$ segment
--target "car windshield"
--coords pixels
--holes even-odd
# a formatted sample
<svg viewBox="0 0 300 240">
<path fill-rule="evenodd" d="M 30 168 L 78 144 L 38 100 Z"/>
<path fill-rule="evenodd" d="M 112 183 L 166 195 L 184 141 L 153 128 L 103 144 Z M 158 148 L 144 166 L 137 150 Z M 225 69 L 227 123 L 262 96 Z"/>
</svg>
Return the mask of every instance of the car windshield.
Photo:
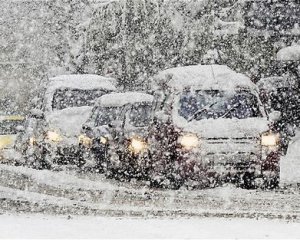
<svg viewBox="0 0 300 240">
<path fill-rule="evenodd" d="M 23 125 L 23 121 L 19 121 L 15 120 L 14 121 L 10 120 L 4 120 L 0 122 L 0 135 L 6 135 L 17 134 L 17 130 L 16 127 L 20 125 Z"/>
<path fill-rule="evenodd" d="M 97 127 L 104 125 L 107 125 L 112 123 L 112 121 L 117 120 L 120 115 L 122 111 L 122 107 L 96 107 L 93 112 L 90 118 L 95 124 L 96 128 Z"/>
<path fill-rule="evenodd" d="M 147 103 L 140 103 L 132 106 L 129 116 L 129 123 L 134 126 L 137 127 L 143 127 L 148 126 L 151 120 L 151 116 L 152 116 L 151 112 L 152 108 L 151 104 Z"/>
<path fill-rule="evenodd" d="M 262 116 L 259 107 L 257 99 L 254 95 L 248 92 L 242 92 L 236 93 L 214 90 L 200 91 L 194 91 L 196 92 L 187 91 L 181 94 L 179 102 L 179 115 L 183 117 L 189 121 L 191 120 L 195 120 L 224 118 L 234 118 L 243 119 L 253 117 L 257 117 Z"/>
<path fill-rule="evenodd" d="M 52 104 L 52 109 L 61 110 L 70 107 L 74 107 L 91 106 L 95 103 L 95 99 L 99 98 L 100 97 L 104 94 L 108 92 L 107 91 L 96 89 L 91 90 L 73 89 L 58 89 L 54 94 Z"/>
</svg>

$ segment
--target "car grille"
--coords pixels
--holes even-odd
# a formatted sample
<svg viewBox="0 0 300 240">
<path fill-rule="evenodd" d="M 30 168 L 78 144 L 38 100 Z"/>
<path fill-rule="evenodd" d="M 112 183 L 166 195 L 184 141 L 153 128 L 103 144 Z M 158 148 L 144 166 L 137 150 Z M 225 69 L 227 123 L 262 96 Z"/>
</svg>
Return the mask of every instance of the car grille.
<svg viewBox="0 0 300 240">
<path fill-rule="evenodd" d="M 224 163 L 249 162 L 256 161 L 260 159 L 261 152 L 261 148 L 259 138 L 219 138 L 217 139 L 211 138 L 201 140 L 201 147 L 200 145 L 201 153 L 201 160 L 206 162 L 219 163 Z"/>
</svg>

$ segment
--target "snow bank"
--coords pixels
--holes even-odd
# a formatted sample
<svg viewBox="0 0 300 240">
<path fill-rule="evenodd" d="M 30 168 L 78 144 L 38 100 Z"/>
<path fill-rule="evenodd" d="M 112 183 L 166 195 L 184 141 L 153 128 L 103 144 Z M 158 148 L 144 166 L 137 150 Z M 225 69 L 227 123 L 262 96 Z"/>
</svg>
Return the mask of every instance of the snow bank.
<svg viewBox="0 0 300 240">
<path fill-rule="evenodd" d="M 277 60 L 282 61 L 299 61 L 300 59 L 300 45 L 296 45 L 298 44 L 281 49 L 277 54 Z"/>
<path fill-rule="evenodd" d="M 128 92 L 124 93 L 116 93 L 108 94 L 101 96 L 97 102 L 98 105 L 105 106 L 122 106 L 128 104 L 132 104 L 142 102 L 153 102 L 154 98 L 153 96 L 145 93 L 135 92 Z"/>
<path fill-rule="evenodd" d="M 298 130 L 295 137 L 290 142 L 286 156 L 282 157 L 280 163 L 280 179 L 281 183 L 286 184 L 294 184 L 299 183 L 300 185 L 300 130 Z"/>
<path fill-rule="evenodd" d="M 238 73 L 232 70 L 228 67 L 224 65 L 191 65 L 193 66 L 188 66 L 173 68 L 168 69 L 161 72 L 154 77 L 156 84 L 160 85 L 164 81 L 170 78 L 168 85 L 176 89 L 181 90 L 187 87 L 192 87 L 200 89 L 218 89 L 222 90 L 233 91 L 237 88 L 256 89 L 256 86 L 246 75 Z"/>
<path fill-rule="evenodd" d="M 98 178 L 97 181 L 91 181 L 88 177 L 87 173 L 84 179 L 77 176 L 76 177 L 76 173 L 68 171 L 69 172 L 55 172 L 47 170 L 37 170 L 25 167 L 18 167 L 6 165 L 0 165 L 0 171 L 7 171 L 13 174 L 22 174 L 27 176 L 31 178 L 38 183 L 47 185 L 55 187 L 62 187 L 66 189 L 76 189 L 81 188 L 89 190 L 113 190 L 117 188 L 117 187 L 103 179 L 104 177 L 99 176 L 99 180 Z"/>
<path fill-rule="evenodd" d="M 300 238 L 300 223 L 269 220 L 241 219 L 222 219 L 212 218 L 198 219 L 194 218 L 190 219 L 185 218 L 177 219 L 148 219 L 99 217 L 63 217 L 32 215 L 2 215 L 0 218 L 0 238 L 183 238 L 230 238 L 234 239 L 239 238 Z"/>
</svg>

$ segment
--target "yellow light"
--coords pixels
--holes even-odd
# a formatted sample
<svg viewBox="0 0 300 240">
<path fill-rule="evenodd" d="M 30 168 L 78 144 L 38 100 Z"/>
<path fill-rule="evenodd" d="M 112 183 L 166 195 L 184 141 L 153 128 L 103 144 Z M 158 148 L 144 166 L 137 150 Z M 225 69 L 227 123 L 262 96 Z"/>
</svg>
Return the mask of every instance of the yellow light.
<svg viewBox="0 0 300 240">
<path fill-rule="evenodd" d="M 133 153 L 137 153 L 141 152 L 147 148 L 147 144 L 142 140 L 136 138 L 132 138 L 131 140 L 130 147 L 129 147 L 131 151 L 135 152 Z"/>
<path fill-rule="evenodd" d="M 0 149 L 2 149 L 7 148 L 12 146 L 14 141 L 13 140 L 12 136 L 6 135 L 2 136 L 0 136 Z"/>
<path fill-rule="evenodd" d="M 48 131 L 47 134 L 47 138 L 51 141 L 55 142 L 59 142 L 62 141 L 62 137 L 57 133 L 52 131 Z"/>
<path fill-rule="evenodd" d="M 88 137 L 85 135 L 80 135 L 78 138 L 80 144 L 84 145 L 86 147 L 90 147 L 92 144 L 92 139 Z"/>
<path fill-rule="evenodd" d="M 261 145 L 266 146 L 276 146 L 278 143 L 279 139 L 279 135 L 277 134 L 267 133 L 269 134 L 262 135 L 261 141 Z"/>
<path fill-rule="evenodd" d="M 26 118 L 24 116 L 16 115 L 12 115 L 10 116 L 6 116 L 5 115 L 4 120 L 19 121 L 22 121 Z"/>
<path fill-rule="evenodd" d="M 101 135 L 100 139 L 100 143 L 105 144 L 109 141 L 108 140 L 106 137 L 102 137 Z"/>
<path fill-rule="evenodd" d="M 36 139 L 34 137 L 30 137 L 29 142 L 29 143 L 32 147 L 35 143 L 36 145 Z"/>
<path fill-rule="evenodd" d="M 183 135 L 179 140 L 180 144 L 185 148 L 189 150 L 190 149 L 197 147 L 199 144 L 199 140 L 197 136 L 193 134 L 185 134 L 187 135 Z"/>
</svg>

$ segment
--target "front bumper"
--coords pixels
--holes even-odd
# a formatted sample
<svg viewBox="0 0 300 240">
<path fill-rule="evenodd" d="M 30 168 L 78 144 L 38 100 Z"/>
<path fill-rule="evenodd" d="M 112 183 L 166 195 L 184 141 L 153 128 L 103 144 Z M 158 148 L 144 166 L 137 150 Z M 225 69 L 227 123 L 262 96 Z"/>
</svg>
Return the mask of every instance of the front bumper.
<svg viewBox="0 0 300 240">
<path fill-rule="evenodd" d="M 0 163 L 10 163 L 14 162 L 15 163 L 17 161 L 21 162 L 22 160 L 22 156 L 19 152 L 12 148 L 9 148 L 5 149 L 0 149 Z"/>
<path fill-rule="evenodd" d="M 77 163 L 78 159 L 80 156 L 80 150 L 78 146 L 76 145 L 66 145 L 64 146 L 58 146 L 56 147 L 54 152 L 55 160 L 59 162 L 57 163 Z"/>
<path fill-rule="evenodd" d="M 227 176 L 240 175 L 244 174 L 246 172 L 250 172 L 256 177 L 260 177 L 269 176 L 273 174 L 279 174 L 279 167 L 280 153 L 275 149 L 265 148 L 259 145 L 253 145 L 248 148 L 253 151 L 243 152 L 238 151 L 234 152 L 222 152 L 218 151 L 212 152 L 207 152 L 199 148 L 188 151 L 181 148 L 177 148 L 178 156 L 178 166 L 180 175 L 184 177 L 197 177 L 199 175 L 199 171 L 212 174 L 213 173 L 223 178 Z"/>
<path fill-rule="evenodd" d="M 52 163 L 57 164 L 77 164 L 81 155 L 80 149 L 78 145 L 74 144 L 59 143 L 55 143 L 44 141 L 46 142 L 39 142 L 32 145 L 29 145 L 24 153 L 27 159 L 31 161 L 35 161 L 38 160 L 43 161 L 45 160 Z"/>
</svg>

